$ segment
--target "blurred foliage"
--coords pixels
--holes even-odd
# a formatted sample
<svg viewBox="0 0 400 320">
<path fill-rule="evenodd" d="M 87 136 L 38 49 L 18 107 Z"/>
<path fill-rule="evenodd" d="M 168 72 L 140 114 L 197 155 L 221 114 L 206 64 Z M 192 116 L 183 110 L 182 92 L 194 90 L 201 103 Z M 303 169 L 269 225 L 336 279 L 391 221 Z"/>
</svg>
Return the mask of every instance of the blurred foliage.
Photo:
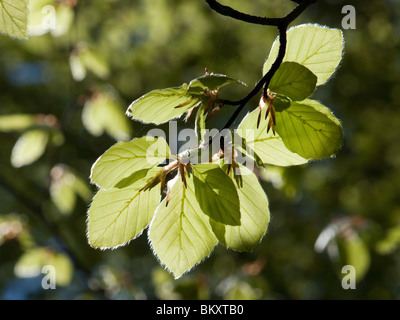
<svg viewBox="0 0 400 320">
<path fill-rule="evenodd" d="M 111 251 L 98 251 L 89 247 L 86 236 L 86 211 L 96 188 L 88 184 L 91 164 L 117 140 L 144 135 L 153 127 L 120 118 L 131 102 L 151 90 L 177 86 L 203 74 L 206 66 L 211 72 L 226 74 L 252 85 L 261 77 L 262 67 L 277 32 L 272 28 L 250 25 L 223 17 L 210 10 L 204 1 L 167 0 L 139 1 L 117 0 L 67 0 L 53 1 L 31 0 L 30 39 L 22 42 L 0 34 L 0 295 L 1 299 L 328 299 L 400 299 L 400 196 L 400 121 L 398 97 L 400 90 L 400 3 L 395 0 L 352 1 L 357 13 L 357 29 L 344 30 L 345 54 L 341 67 L 333 79 L 315 94 L 342 120 L 346 143 L 335 159 L 315 162 L 301 167 L 285 168 L 268 167 L 260 176 L 269 198 L 272 217 L 267 235 L 251 253 L 238 253 L 218 246 L 209 259 L 177 281 L 163 269 L 148 248 L 146 233 L 128 246 Z M 319 0 L 293 23 L 315 23 L 341 29 L 341 9 L 348 2 L 337 0 Z M 290 0 L 255 1 L 221 1 L 248 13 L 279 17 L 295 6 Z M 42 290 L 40 268 L 44 264 L 57 264 L 61 274 L 56 290 Z M 352 264 L 358 269 L 357 290 L 344 290 L 341 286 L 343 264 Z M 56 29 L 40 30 L 41 7 L 49 4 L 56 7 Z M 232 100 L 243 97 L 250 88 L 236 86 L 223 92 Z M 233 111 L 227 107 L 220 112 L 220 121 Z M 91 124 L 90 117 L 100 117 L 97 125 Z M 209 125 L 219 126 L 218 119 L 213 119 Z M 252 100 L 246 112 L 258 104 Z M 97 107 L 105 109 L 99 114 L 93 111 Z"/>
</svg>

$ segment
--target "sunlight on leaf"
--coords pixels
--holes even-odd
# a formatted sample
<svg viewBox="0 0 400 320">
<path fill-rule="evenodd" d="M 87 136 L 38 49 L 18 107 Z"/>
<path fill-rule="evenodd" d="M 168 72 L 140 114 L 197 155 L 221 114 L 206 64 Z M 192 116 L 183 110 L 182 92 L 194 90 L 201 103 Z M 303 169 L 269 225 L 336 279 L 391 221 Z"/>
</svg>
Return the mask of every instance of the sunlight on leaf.
<svg viewBox="0 0 400 320">
<path fill-rule="evenodd" d="M 156 187 L 146 190 L 142 190 L 147 181 L 159 172 L 160 168 L 154 168 L 149 170 L 143 170 L 136 172 L 134 176 L 131 180 L 131 185 L 121 189 L 113 188 L 105 190 L 101 189 L 95 196 L 88 213 L 88 232 L 89 242 L 92 247 L 101 248 L 114 248 L 125 244 L 140 235 L 145 227 L 149 224 L 160 201 L 160 189 Z"/>
<path fill-rule="evenodd" d="M 331 112 L 329 109 L 315 101 L 311 100 L 305 100 L 300 102 L 291 102 L 290 107 L 280 112 L 276 112 L 276 122 L 277 120 L 276 130 L 284 142 L 287 148 L 305 158 L 314 159 L 321 159 L 330 157 L 336 154 L 341 147 L 343 142 L 343 134 L 340 122 Z"/>
<path fill-rule="evenodd" d="M 6 33 L 12 37 L 26 39 L 28 38 L 27 32 L 28 24 L 28 8 L 27 0 L 0 0 L 0 32 Z"/>
<path fill-rule="evenodd" d="M 154 90 L 134 101 L 129 107 L 126 114 L 134 119 L 148 123 L 160 124 L 179 117 L 201 102 L 201 99 L 199 95 L 193 96 L 187 92 L 187 84 L 185 84 L 181 87 L 177 88 L 171 88 L 159 90 Z"/>
<path fill-rule="evenodd" d="M 303 100 L 311 95 L 314 91 L 316 87 L 317 78 L 310 70 L 303 66 L 297 63 L 293 62 L 283 62 L 279 68 L 272 78 L 270 83 L 269 88 L 272 92 L 280 94 L 288 97 L 292 100 L 296 101 Z"/>
<path fill-rule="evenodd" d="M 250 170 L 244 166 L 240 165 L 238 169 L 238 175 L 234 177 L 234 170 L 231 170 L 229 177 L 236 187 L 240 203 L 240 226 L 232 226 L 215 222 L 212 223 L 213 229 L 220 242 L 230 248 L 241 252 L 250 251 L 259 243 L 266 232 L 270 218 L 269 205 L 268 199 L 263 189 L 258 180 L 257 176 Z M 228 166 L 224 164 L 222 168 L 225 172 Z"/>
<path fill-rule="evenodd" d="M 257 121 L 260 111 L 256 109 L 244 118 L 238 128 L 238 134 L 246 140 L 247 146 L 251 148 L 261 160 L 265 164 L 271 164 L 279 166 L 288 166 L 304 164 L 308 162 L 308 160 L 289 150 L 285 145 L 281 137 L 277 134 L 273 134 L 272 129 L 267 133 L 268 120 L 261 120 L 260 126 L 257 129 Z M 264 109 L 261 114 L 261 119 L 265 118 L 266 109 Z"/>
</svg>

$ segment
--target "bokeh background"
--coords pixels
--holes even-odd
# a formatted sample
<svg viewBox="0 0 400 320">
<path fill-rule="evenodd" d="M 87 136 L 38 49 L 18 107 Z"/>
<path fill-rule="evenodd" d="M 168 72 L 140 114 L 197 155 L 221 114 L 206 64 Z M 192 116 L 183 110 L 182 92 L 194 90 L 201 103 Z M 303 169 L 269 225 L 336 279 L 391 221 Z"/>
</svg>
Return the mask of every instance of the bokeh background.
<svg viewBox="0 0 400 320">
<path fill-rule="evenodd" d="M 89 182 L 90 169 L 95 160 L 116 141 L 145 135 L 153 127 L 130 121 L 124 114 L 129 103 L 153 89 L 177 86 L 203 74 L 205 69 L 240 79 L 252 87 L 261 76 L 262 66 L 277 35 L 275 28 L 250 25 L 218 15 L 201 0 L 102 0 L 30 0 L 31 35 L 29 41 L 19 41 L 0 34 L 0 299 L 400 299 L 400 123 L 399 106 L 400 82 L 400 4 L 397 0 L 351 1 L 356 10 L 356 29 L 343 30 L 346 43 L 341 67 L 330 81 L 315 92 L 314 97 L 330 108 L 342 122 L 345 135 L 344 147 L 335 158 L 290 168 L 268 167 L 260 179 L 270 200 L 271 220 L 267 234 L 251 253 L 238 253 L 219 245 L 208 259 L 177 281 L 161 267 L 149 247 L 146 232 L 126 246 L 112 251 L 92 250 L 86 239 L 86 211 L 96 190 Z M 350 1 L 319 0 L 292 24 L 313 23 L 341 29 L 343 7 Z M 248 13 L 277 17 L 285 15 L 296 5 L 289 0 L 253 1 L 226 0 L 221 2 Z M 55 265 L 57 272 L 57 290 L 42 290 L 42 265 Z M 357 273 L 356 290 L 344 290 L 341 285 L 342 267 L 347 264 L 355 266 Z M 44 15 L 41 8 L 52 4 L 56 10 L 56 29 L 46 33 L 40 28 Z M 250 88 L 233 87 L 221 93 L 232 99 L 243 97 Z M 218 126 L 232 111 L 227 107 L 211 125 Z M 244 113 L 258 106 L 254 99 Z"/>
</svg>

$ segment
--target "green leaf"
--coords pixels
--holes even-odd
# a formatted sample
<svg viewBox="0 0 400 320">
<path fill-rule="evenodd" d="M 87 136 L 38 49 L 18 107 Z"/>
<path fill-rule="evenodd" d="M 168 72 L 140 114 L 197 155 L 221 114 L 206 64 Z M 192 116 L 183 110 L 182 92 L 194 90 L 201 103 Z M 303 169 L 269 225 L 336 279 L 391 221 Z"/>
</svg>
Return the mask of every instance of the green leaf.
<svg viewBox="0 0 400 320">
<path fill-rule="evenodd" d="M 57 37 L 64 35 L 69 31 L 74 21 L 74 9 L 66 3 L 63 3 L 56 0 L 31 0 L 29 3 L 29 23 L 28 30 L 29 36 L 41 36 L 51 31 L 51 35 Z M 57 22 L 53 27 L 50 22 Z M 53 6 L 51 8 L 47 6 Z M 53 12 L 55 16 L 52 16 Z"/>
<path fill-rule="evenodd" d="M 123 140 L 127 140 L 131 137 L 132 133 L 129 121 L 124 114 L 122 107 L 118 104 L 116 99 L 111 94 L 105 93 L 98 93 L 84 105 L 82 116 L 82 121 L 87 130 L 94 136 L 99 136 L 105 132 L 106 132 L 117 141 Z"/>
<path fill-rule="evenodd" d="M 49 132 L 45 130 L 35 129 L 23 133 L 19 138 L 14 146 L 12 150 L 11 157 L 11 164 L 17 168 L 25 166 L 30 164 L 34 162 L 40 158 L 43 154 L 47 145 L 49 138 Z"/>
<path fill-rule="evenodd" d="M 51 34 L 56 37 L 58 37 L 67 34 L 71 28 L 74 22 L 75 12 L 73 8 L 67 4 L 62 4 L 62 3 L 58 5 L 56 12 L 56 18 L 57 24 L 55 29 L 51 31 Z M 109 74 L 109 68 L 107 64 L 105 64 L 104 74 L 107 75 Z"/>
<path fill-rule="evenodd" d="M 49 188 L 51 198 L 54 203 L 61 213 L 66 214 L 70 214 L 75 207 L 76 201 L 76 195 L 75 191 L 71 182 L 73 183 L 72 179 L 68 179 L 66 176 L 57 181 L 53 181 Z"/>
<path fill-rule="evenodd" d="M 106 151 L 95 163 L 92 168 L 91 175 L 91 181 L 99 186 L 106 188 L 114 187 L 120 181 L 130 176 L 137 171 L 144 169 L 149 169 L 158 165 L 170 156 L 170 150 L 168 145 L 163 138 L 155 138 L 147 136 L 140 138 L 134 139 L 129 142 L 122 141 L 116 144 Z"/>
<path fill-rule="evenodd" d="M 400 226 L 398 225 L 389 229 L 384 237 L 377 242 L 376 247 L 376 251 L 380 254 L 389 254 L 395 251 L 399 247 L 400 243 Z"/>
<path fill-rule="evenodd" d="M 187 189 L 178 176 L 171 189 L 170 200 L 167 207 L 165 200 L 160 204 L 150 225 L 149 232 L 149 236 L 153 250 L 162 264 L 166 266 L 174 275 L 177 278 L 192 268 L 204 258 L 209 255 L 218 241 L 212 230 L 209 217 L 204 213 L 197 199 L 192 175 L 186 177 L 187 185 Z"/>
<path fill-rule="evenodd" d="M 71 282 L 73 276 L 74 268 L 74 267 L 67 255 L 63 254 L 55 253 L 47 264 L 53 266 L 56 271 L 56 284 L 59 286 L 64 287 L 68 286 Z"/>
<path fill-rule="evenodd" d="M 188 85 L 186 84 L 178 88 L 171 88 L 159 90 L 154 90 L 133 102 L 129 107 L 127 111 L 127 115 L 131 116 L 133 119 L 142 121 L 148 123 L 160 124 L 179 117 L 201 102 L 201 96 L 192 95 L 187 92 Z"/>
<path fill-rule="evenodd" d="M 316 25 L 304 24 L 289 29 L 287 33 L 287 50 L 283 61 L 291 61 L 296 62 L 306 67 L 318 77 L 317 85 L 324 84 L 334 73 L 342 58 L 343 44 L 344 43 L 342 31 L 338 29 L 333 29 Z M 263 74 L 267 73 L 278 55 L 279 45 L 278 37 L 273 44 L 269 56 L 264 65 L 263 70 Z"/>
<path fill-rule="evenodd" d="M 214 220 L 221 223 L 229 225 L 240 225 L 240 218 L 239 198 L 234 184 L 232 181 L 220 167 L 218 164 L 198 164 L 192 169 L 196 197 L 203 211 Z"/>
<path fill-rule="evenodd" d="M 210 74 L 197 78 L 193 80 L 189 83 L 188 92 L 195 94 L 203 94 L 205 89 L 211 90 L 215 90 L 226 85 L 231 83 L 235 83 L 245 85 L 243 82 L 234 79 L 222 74 Z"/>
<path fill-rule="evenodd" d="M 270 217 L 269 204 L 268 199 L 255 174 L 246 167 L 239 165 L 239 174 L 235 177 L 232 169 L 229 176 L 236 187 L 240 203 L 240 214 L 241 220 L 239 226 L 232 226 L 219 223 L 212 223 L 213 229 L 219 241 L 229 248 L 242 252 L 252 250 L 260 241 L 266 232 Z M 225 172 L 228 166 L 224 164 L 222 168 Z"/>
<path fill-rule="evenodd" d="M 42 267 L 44 266 L 48 257 L 50 253 L 47 249 L 43 248 L 35 248 L 27 251 L 22 254 L 18 260 L 15 266 L 14 271 L 17 277 L 22 278 L 28 278 L 38 276 L 41 272 Z"/>
<path fill-rule="evenodd" d="M 349 239 L 338 239 L 338 243 L 339 253 L 344 265 L 350 265 L 354 267 L 356 271 L 356 281 L 362 280 L 366 274 L 370 266 L 371 261 L 371 257 L 368 248 L 362 239 L 357 235 L 355 235 Z"/>
<path fill-rule="evenodd" d="M 36 36 L 43 35 L 51 30 L 44 29 L 42 25 L 44 20 L 46 16 L 42 13 L 42 9 L 46 6 L 52 6 L 54 9 L 56 5 L 56 0 L 32 0 L 28 2 L 28 9 L 29 13 L 28 30 L 29 36 Z M 57 25 L 58 27 L 58 22 L 56 18 Z"/>
<path fill-rule="evenodd" d="M 4 115 L 0 116 L 0 131 L 6 132 L 17 131 L 21 131 L 27 129 L 35 124 L 35 117 L 34 115 L 24 114 L 14 114 L 10 115 Z"/>
<path fill-rule="evenodd" d="M 287 148 L 305 158 L 310 159 L 320 159 L 333 156 L 342 146 L 343 134 L 340 123 L 334 116 L 329 109 L 315 101 L 311 100 L 305 100 L 301 102 L 292 102 L 290 107 L 280 112 L 276 112 L 276 130 L 283 140 Z"/>
<path fill-rule="evenodd" d="M 139 170 L 131 178 L 131 184 L 124 188 L 101 189 L 95 196 L 88 213 L 88 232 L 89 242 L 92 247 L 99 248 L 114 248 L 125 244 L 131 240 L 139 236 L 150 222 L 159 203 L 160 199 L 160 189 L 155 187 L 147 190 L 142 190 L 148 180 L 157 174 L 161 170 L 158 168 Z"/>
<path fill-rule="evenodd" d="M 206 115 L 204 112 L 204 106 L 200 106 L 197 111 L 196 115 L 195 126 L 196 134 L 198 139 L 198 143 L 199 145 L 204 141 L 204 137 L 206 128 Z"/>
<path fill-rule="evenodd" d="M 216 95 L 212 97 L 209 93 L 205 93 L 205 89 L 212 91 L 230 83 L 235 83 L 244 84 L 239 81 L 220 74 L 210 74 L 192 80 L 189 85 L 185 84 L 177 88 L 170 88 L 159 90 L 154 90 L 134 101 L 129 107 L 126 113 L 134 119 L 147 123 L 161 124 L 173 119 L 177 118 L 203 102 L 209 101 L 216 98 Z"/>
<path fill-rule="evenodd" d="M 314 91 L 316 87 L 317 78 L 310 70 L 303 66 L 295 62 L 283 62 L 271 80 L 269 86 L 269 90 L 275 93 L 281 94 L 290 98 L 295 101 L 303 100 L 311 95 Z"/>
<path fill-rule="evenodd" d="M 248 147 L 249 147 L 254 151 L 258 158 L 260 158 L 264 164 L 270 164 L 280 166 L 285 166 L 300 165 L 308 162 L 308 160 L 289 150 L 285 145 L 281 137 L 277 134 L 273 134 L 271 129 L 267 134 L 268 119 L 264 120 L 266 111 L 265 107 L 261 114 L 261 119 L 259 127 L 257 129 L 257 120 L 259 116 L 259 109 L 257 109 L 247 115 L 242 121 L 238 128 L 237 132 L 245 141 Z"/>
<path fill-rule="evenodd" d="M 110 74 L 110 68 L 107 62 L 104 57 L 100 55 L 98 50 L 94 47 L 89 45 L 85 42 L 79 42 L 75 50 L 71 53 L 69 61 L 72 75 L 75 81 L 82 81 L 86 76 L 88 71 L 92 72 L 96 76 L 102 79 L 108 78 Z M 53 30 L 52 34 L 60 32 L 65 32 L 61 29 L 57 31 L 58 27 L 57 30 Z M 73 15 L 68 18 L 73 20 Z M 72 10 L 69 14 L 73 14 Z M 57 26 L 58 26 L 58 19 L 57 21 Z"/>
<path fill-rule="evenodd" d="M 28 8 L 27 0 L 0 0 L 0 31 L 8 34 L 9 36 L 17 38 L 26 39 L 28 38 L 27 32 L 28 24 L 28 13 L 27 6 Z"/>
</svg>

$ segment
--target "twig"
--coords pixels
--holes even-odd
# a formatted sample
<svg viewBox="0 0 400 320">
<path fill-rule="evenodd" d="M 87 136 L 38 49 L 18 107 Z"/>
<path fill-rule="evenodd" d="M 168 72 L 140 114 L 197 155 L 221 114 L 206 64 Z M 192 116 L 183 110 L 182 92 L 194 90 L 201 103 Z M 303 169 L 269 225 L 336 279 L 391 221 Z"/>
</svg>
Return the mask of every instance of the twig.
<svg viewBox="0 0 400 320">
<path fill-rule="evenodd" d="M 221 101 L 222 103 L 234 106 L 238 106 L 221 130 L 228 129 L 234 122 L 247 103 L 264 87 L 263 96 L 266 96 L 267 90 L 270 82 L 273 76 L 278 69 L 282 62 L 286 53 L 287 39 L 286 31 L 289 25 L 292 22 L 311 4 L 316 2 L 318 0 L 305 0 L 298 5 L 288 14 L 284 17 L 280 18 L 271 18 L 255 16 L 240 12 L 228 6 L 223 5 L 215 0 L 205 0 L 211 9 L 222 15 L 231 17 L 237 20 L 253 24 L 270 26 L 274 26 L 278 28 L 280 45 L 278 55 L 268 72 L 261 78 L 247 96 L 242 99 L 237 101 L 223 100 Z M 207 144 L 211 144 L 214 139 L 218 135 L 212 136 Z M 223 146 L 223 142 L 221 137 L 221 146 Z"/>
</svg>

